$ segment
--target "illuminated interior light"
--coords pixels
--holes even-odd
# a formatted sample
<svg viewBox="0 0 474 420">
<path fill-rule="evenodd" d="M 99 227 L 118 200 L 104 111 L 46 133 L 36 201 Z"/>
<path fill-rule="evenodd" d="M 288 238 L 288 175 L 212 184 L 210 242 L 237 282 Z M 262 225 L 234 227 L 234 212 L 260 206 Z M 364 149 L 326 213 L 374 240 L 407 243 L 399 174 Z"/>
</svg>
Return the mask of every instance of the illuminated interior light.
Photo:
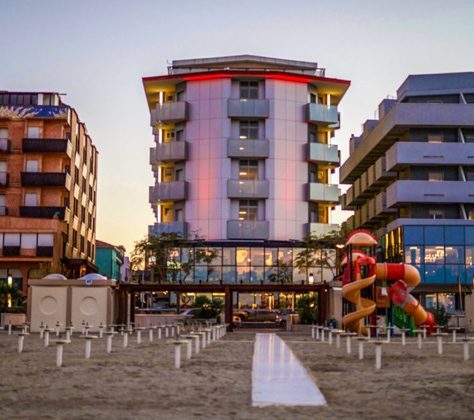
<svg viewBox="0 0 474 420">
<path fill-rule="evenodd" d="M 239 211 L 239 214 L 247 214 L 247 211 L 243 210 Z"/>
<path fill-rule="evenodd" d="M 159 104 L 162 105 L 164 101 L 164 93 L 165 92 L 161 91 L 159 93 Z"/>
<path fill-rule="evenodd" d="M 239 172 L 239 175 L 244 175 L 242 176 L 249 174 L 246 172 Z"/>
<path fill-rule="evenodd" d="M 245 150 L 245 148 L 243 147 L 239 147 L 240 152 L 241 151 Z"/>
<path fill-rule="evenodd" d="M 327 96 L 327 108 L 329 109 L 331 105 L 331 95 L 329 94 L 325 95 Z"/>
<path fill-rule="evenodd" d="M 163 143 L 163 129 L 160 128 L 158 132 L 158 141 L 160 144 Z"/>
<path fill-rule="evenodd" d="M 243 135 L 240 135 L 239 138 L 242 139 L 247 139 L 247 136 Z"/>
<path fill-rule="evenodd" d="M 161 205 L 159 204 L 157 204 L 157 222 L 160 223 L 161 223 Z"/>
</svg>

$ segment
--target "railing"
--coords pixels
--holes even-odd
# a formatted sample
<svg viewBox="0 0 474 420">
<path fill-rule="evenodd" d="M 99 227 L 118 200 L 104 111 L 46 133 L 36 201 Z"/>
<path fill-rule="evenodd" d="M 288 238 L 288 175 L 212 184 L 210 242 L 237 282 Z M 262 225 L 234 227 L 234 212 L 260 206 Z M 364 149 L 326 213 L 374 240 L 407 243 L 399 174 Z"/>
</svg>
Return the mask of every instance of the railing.
<svg viewBox="0 0 474 420">
<path fill-rule="evenodd" d="M 165 182 L 159 183 L 154 186 L 150 187 L 149 192 L 149 199 L 151 203 L 161 200 L 185 200 L 187 197 L 187 185 L 188 185 L 186 181 L 176 181 L 172 182 Z"/>
<path fill-rule="evenodd" d="M 228 99 L 228 117 L 233 118 L 268 118 L 269 114 L 269 99 L 249 99 L 245 100 L 237 99 Z"/>
<path fill-rule="evenodd" d="M 269 235 L 269 221 L 249 221 L 231 220 L 227 220 L 227 239 L 268 239 Z"/>
<path fill-rule="evenodd" d="M 306 121 L 308 122 L 320 124 L 325 124 L 329 125 L 338 123 L 339 120 L 338 115 L 338 111 L 336 106 L 329 106 L 322 104 L 310 103 L 305 105 Z"/>
<path fill-rule="evenodd" d="M 321 163 L 332 164 L 331 166 L 339 166 L 340 162 L 340 154 L 336 145 L 330 145 L 318 143 L 309 143 L 307 151 L 308 159 L 310 161 Z"/>
<path fill-rule="evenodd" d="M 171 102 L 166 102 L 162 104 L 157 104 L 154 110 L 151 111 L 151 122 L 152 126 L 159 125 L 167 123 L 176 123 L 182 121 L 188 120 L 188 110 L 189 106 L 187 102 L 183 101 Z"/>
<path fill-rule="evenodd" d="M 335 204 L 339 204 L 340 190 L 337 185 L 326 184 L 320 183 L 307 183 L 307 190 L 308 200 L 313 201 L 334 203 Z"/>
<path fill-rule="evenodd" d="M 40 218 L 51 219 L 57 216 L 60 220 L 64 220 L 65 212 L 65 207 L 51 207 L 29 206 L 20 206 L 20 217 Z"/>
<path fill-rule="evenodd" d="M 188 153 L 188 143 L 184 141 L 172 141 L 174 142 L 161 143 L 157 144 L 155 148 L 150 148 L 150 164 L 154 165 L 159 162 L 183 160 L 187 159 Z"/>
<path fill-rule="evenodd" d="M 248 139 L 244 140 L 237 139 L 233 139 L 229 138 L 227 142 L 227 156 L 231 158 L 238 158 L 242 157 L 255 158 L 267 158 L 269 155 L 269 141 L 266 139 L 256 139 L 252 140 Z"/>
<path fill-rule="evenodd" d="M 173 222 L 165 222 L 157 223 L 154 225 L 149 227 L 149 234 L 156 236 L 165 233 L 169 234 L 170 233 L 174 233 L 178 234 L 183 238 L 185 238 L 187 234 L 187 223 L 180 221 L 175 221 Z"/>
<path fill-rule="evenodd" d="M 231 179 L 227 181 L 228 195 L 229 198 L 268 198 L 269 194 L 269 180 L 263 180 L 259 181 L 255 180 L 235 180 Z"/>
<path fill-rule="evenodd" d="M 70 178 L 69 174 L 60 172 L 22 172 L 21 175 L 21 180 L 22 186 L 59 186 L 70 187 Z M 66 184 L 69 176 L 69 186 Z"/>
<path fill-rule="evenodd" d="M 71 142 L 66 139 L 41 139 L 23 138 L 22 142 L 22 146 L 23 152 L 29 152 L 52 153 L 65 153 L 71 156 Z"/>
</svg>

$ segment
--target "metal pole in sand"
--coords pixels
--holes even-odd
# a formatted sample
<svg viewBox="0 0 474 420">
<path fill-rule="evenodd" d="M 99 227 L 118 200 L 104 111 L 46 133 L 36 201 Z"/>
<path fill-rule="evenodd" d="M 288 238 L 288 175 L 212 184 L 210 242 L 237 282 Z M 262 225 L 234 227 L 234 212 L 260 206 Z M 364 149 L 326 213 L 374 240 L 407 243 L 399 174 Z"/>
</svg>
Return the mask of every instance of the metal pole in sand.
<svg viewBox="0 0 474 420">
<path fill-rule="evenodd" d="M 411 330 L 403 328 L 401 330 L 401 342 L 402 346 L 405 346 L 406 344 L 406 333 Z"/>
<path fill-rule="evenodd" d="M 325 332 L 326 328 L 322 328 L 321 331 L 321 341 L 324 342 L 325 342 Z"/>
<path fill-rule="evenodd" d="M 139 327 L 135 328 L 135 329 L 137 333 L 137 345 L 140 345 L 142 340 L 141 341 L 141 336 L 143 328 L 142 327 Z"/>
<path fill-rule="evenodd" d="M 341 334 L 344 332 L 340 331 L 337 331 L 336 334 L 336 348 L 340 349 L 340 340 Z"/>
<path fill-rule="evenodd" d="M 390 323 L 389 322 L 387 329 L 387 343 L 390 343 L 391 339 L 391 329 L 392 327 Z"/>
<path fill-rule="evenodd" d="M 80 337 L 85 339 L 85 359 L 90 359 L 91 356 L 92 340 L 98 338 L 98 336 L 92 335 L 86 335 Z"/>
<path fill-rule="evenodd" d="M 153 331 L 154 327 L 150 327 L 149 330 L 149 342 L 153 342 L 154 337 L 153 336 Z"/>
<path fill-rule="evenodd" d="M 158 340 L 160 340 L 162 336 L 162 326 L 158 326 L 157 329 L 157 336 Z"/>
<path fill-rule="evenodd" d="M 111 353 L 112 351 L 112 339 L 114 334 L 115 336 L 115 332 L 113 331 L 108 331 L 110 332 L 106 332 L 107 339 L 106 345 L 106 349 L 107 353 Z"/>
<path fill-rule="evenodd" d="M 468 338 L 464 338 L 462 339 L 463 343 L 463 352 L 464 360 L 467 361 L 469 360 L 470 356 L 469 351 L 469 347 L 470 339 Z"/>
<path fill-rule="evenodd" d="M 417 336 L 417 345 L 418 349 L 422 349 L 422 337 L 423 331 L 418 329 L 413 331 Z"/>
<path fill-rule="evenodd" d="M 56 335 L 56 337 L 59 337 L 60 335 L 60 324 L 58 320 L 55 327 Z"/>
<path fill-rule="evenodd" d="M 374 342 L 375 348 L 375 368 L 378 370 L 380 370 L 382 366 L 382 346 L 384 342 L 382 341 L 376 341 Z"/>
<path fill-rule="evenodd" d="M 446 333 L 436 333 L 431 335 L 437 338 L 437 351 L 439 355 L 442 355 L 443 353 L 443 336 L 445 336 L 448 334 Z"/>
<path fill-rule="evenodd" d="M 187 342 L 182 340 L 181 340 L 177 340 L 172 342 L 174 344 L 175 348 L 174 357 L 175 355 L 175 368 L 178 369 L 181 367 L 181 346 Z"/>
<path fill-rule="evenodd" d="M 311 330 L 311 336 L 314 341 L 315 338 L 315 332 L 316 326 L 313 324 L 312 323 Z"/>
<path fill-rule="evenodd" d="M 198 354 L 200 350 L 200 335 L 196 332 L 191 332 L 190 335 L 193 335 L 191 336 L 195 337 L 195 353 Z"/>
<path fill-rule="evenodd" d="M 48 327 L 47 325 L 44 331 L 44 347 L 48 347 L 49 345 L 49 337 L 50 329 L 49 331 Z"/>
<path fill-rule="evenodd" d="M 29 335 L 30 334 L 26 333 L 23 332 L 18 334 L 18 353 L 22 353 L 23 351 L 24 344 L 24 340 L 25 336 Z"/>
<path fill-rule="evenodd" d="M 127 348 L 128 346 L 128 332 L 126 329 L 123 333 L 123 348 Z"/>
<path fill-rule="evenodd" d="M 363 360 L 364 356 L 364 342 L 368 340 L 368 338 L 364 337 L 357 337 L 358 343 L 358 358 L 359 360 Z"/>
<path fill-rule="evenodd" d="M 103 339 L 101 338 L 103 338 L 103 334 L 104 326 L 102 322 L 100 322 L 99 327 L 99 338 Z"/>
<path fill-rule="evenodd" d="M 12 335 L 12 326 L 11 321 L 9 321 L 8 326 L 8 335 Z"/>
<path fill-rule="evenodd" d="M 56 345 L 56 365 L 57 367 L 61 367 L 63 363 L 63 345 L 69 342 L 66 340 L 57 340 L 55 341 Z"/>
<path fill-rule="evenodd" d="M 331 345 L 333 344 L 333 331 L 331 328 L 328 332 L 328 344 Z"/>
<path fill-rule="evenodd" d="M 43 339 L 44 333 L 44 329 L 45 327 L 42 320 L 39 327 L 40 331 L 40 336 L 39 334 L 40 339 Z"/>
</svg>

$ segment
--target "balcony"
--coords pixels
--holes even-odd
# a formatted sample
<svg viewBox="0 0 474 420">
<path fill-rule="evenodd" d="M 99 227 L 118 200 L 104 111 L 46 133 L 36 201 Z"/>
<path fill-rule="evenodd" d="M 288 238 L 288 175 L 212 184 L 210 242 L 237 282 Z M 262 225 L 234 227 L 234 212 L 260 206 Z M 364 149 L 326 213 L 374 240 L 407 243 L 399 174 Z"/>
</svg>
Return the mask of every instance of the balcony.
<svg viewBox="0 0 474 420">
<path fill-rule="evenodd" d="M 397 213 L 397 209 L 395 208 L 391 208 L 387 206 L 387 194 L 386 192 L 382 192 L 376 196 L 374 200 L 375 202 L 375 217 L 379 218 L 383 218 L 388 215 L 392 213 Z"/>
<path fill-rule="evenodd" d="M 321 125 L 335 125 L 336 128 L 339 121 L 338 111 L 336 106 L 329 106 L 322 104 L 310 103 L 305 105 L 305 110 L 306 122 Z"/>
<path fill-rule="evenodd" d="M 308 223 L 306 224 L 305 225 L 305 233 L 307 234 L 311 234 L 315 235 L 319 237 L 326 236 L 330 234 L 335 231 L 339 232 L 340 228 L 339 225 L 335 224 L 323 223 Z"/>
<path fill-rule="evenodd" d="M 390 185 L 387 189 L 387 206 L 392 207 L 407 203 L 474 203 L 474 181 L 469 181 L 465 182 L 459 181 L 448 181 L 436 182 L 412 180 L 399 180 Z"/>
<path fill-rule="evenodd" d="M 10 140 L 5 138 L 1 138 L 0 141 L 0 154 L 3 153 L 9 153 L 11 144 Z"/>
<path fill-rule="evenodd" d="M 21 252 L 21 247 L 19 246 L 4 246 L 3 249 L 3 256 L 5 257 L 9 257 L 20 256 Z"/>
<path fill-rule="evenodd" d="M 269 142 L 267 139 L 251 140 L 245 139 L 247 140 L 233 139 L 229 138 L 227 141 L 227 156 L 230 158 L 269 158 Z"/>
<path fill-rule="evenodd" d="M 57 216 L 60 220 L 64 220 L 65 214 L 65 207 L 51 207 L 29 206 L 20 206 L 20 217 L 38 218 L 51 219 Z"/>
<path fill-rule="evenodd" d="M 266 99 L 249 99 L 245 100 L 237 99 L 228 99 L 228 118 L 269 118 L 269 101 Z"/>
<path fill-rule="evenodd" d="M 71 142 L 66 139 L 44 139 L 22 138 L 22 148 L 23 152 L 51 153 L 64 153 L 71 157 L 72 153 L 72 146 Z"/>
<path fill-rule="evenodd" d="M 183 100 L 178 102 L 166 102 L 162 104 L 157 104 L 155 109 L 151 111 L 151 125 L 175 124 L 184 121 L 188 120 L 189 108 L 189 104 Z"/>
<path fill-rule="evenodd" d="M 167 182 L 159 183 L 154 186 L 150 187 L 149 192 L 149 199 L 150 203 L 154 203 L 158 201 L 171 201 L 186 200 L 187 198 L 188 183 L 185 181 L 175 181 L 173 182 Z"/>
<path fill-rule="evenodd" d="M 71 185 L 71 178 L 68 173 L 60 172 L 21 172 L 21 182 L 22 186 L 39 186 L 60 187 L 64 187 L 70 191 Z"/>
<path fill-rule="evenodd" d="M 168 162 L 184 160 L 188 159 L 188 143 L 184 141 L 173 141 L 175 142 L 158 143 L 155 148 L 150 148 L 150 164 L 155 165 L 161 162 Z"/>
<path fill-rule="evenodd" d="M 227 181 L 227 194 L 229 198 L 256 199 L 265 199 L 269 197 L 269 180 L 263 180 L 259 181 L 255 180 L 235 180 L 231 179 Z"/>
<path fill-rule="evenodd" d="M 340 164 L 340 154 L 336 145 L 330 145 L 318 143 L 309 143 L 307 146 L 307 157 L 308 161 L 315 162 L 319 164 L 326 165 L 332 167 L 338 167 Z"/>
<path fill-rule="evenodd" d="M 5 187 L 9 185 L 9 173 L 5 172 L 0 172 L 0 187 Z"/>
<path fill-rule="evenodd" d="M 269 238 L 269 221 L 249 221 L 231 220 L 227 220 L 227 239 L 236 239 L 259 240 L 264 240 Z"/>
<path fill-rule="evenodd" d="M 336 185 L 317 183 L 307 183 L 306 185 L 308 201 L 323 202 L 336 205 L 339 204 L 339 198 L 341 191 Z"/>
<path fill-rule="evenodd" d="M 53 247 L 39 246 L 36 249 L 36 256 L 39 257 L 53 257 Z"/>
<path fill-rule="evenodd" d="M 149 235 L 157 236 L 161 234 L 167 234 L 174 233 L 179 234 L 181 238 L 186 238 L 187 234 L 187 223 L 180 221 L 173 222 L 166 222 L 156 223 L 152 226 L 149 226 Z"/>
</svg>

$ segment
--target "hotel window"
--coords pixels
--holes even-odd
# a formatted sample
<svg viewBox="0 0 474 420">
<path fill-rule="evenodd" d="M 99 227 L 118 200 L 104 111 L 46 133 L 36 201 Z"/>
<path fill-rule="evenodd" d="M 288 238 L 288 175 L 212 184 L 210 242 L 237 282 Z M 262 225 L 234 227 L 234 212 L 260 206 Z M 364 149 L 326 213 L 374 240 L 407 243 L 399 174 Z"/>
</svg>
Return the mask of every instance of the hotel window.
<svg viewBox="0 0 474 420">
<path fill-rule="evenodd" d="M 79 204 L 78 199 L 74 198 L 73 207 L 73 211 L 75 216 L 77 217 L 78 215 L 79 208 Z"/>
<path fill-rule="evenodd" d="M 317 95 L 314 93 L 310 93 L 310 99 L 309 97 L 310 103 L 317 103 Z"/>
<path fill-rule="evenodd" d="M 39 170 L 39 161 L 37 160 L 27 160 L 26 163 L 26 172 L 38 172 Z"/>
<path fill-rule="evenodd" d="M 176 141 L 183 141 L 184 139 L 184 130 L 180 129 L 182 130 L 177 130 L 175 134 L 175 137 Z"/>
<path fill-rule="evenodd" d="M 8 128 L 0 128 L 0 139 L 8 139 Z"/>
<path fill-rule="evenodd" d="M 81 206 L 81 219 L 82 223 L 85 223 L 86 219 L 86 208 L 83 206 Z"/>
<path fill-rule="evenodd" d="M 184 174 L 183 176 L 184 172 L 183 169 L 176 169 L 175 172 L 175 179 L 176 181 L 180 181 L 184 179 Z"/>
<path fill-rule="evenodd" d="M 52 234 L 39 234 L 38 237 L 38 246 L 41 247 L 53 247 L 54 241 L 54 235 Z"/>
<path fill-rule="evenodd" d="M 74 172 L 75 180 L 75 184 L 79 185 L 79 170 L 76 166 L 75 168 L 75 174 Z"/>
<path fill-rule="evenodd" d="M 37 234 L 29 234 L 23 233 L 21 236 L 21 248 L 24 249 L 36 249 L 37 238 Z"/>
<path fill-rule="evenodd" d="M 443 135 L 436 134 L 432 134 L 427 136 L 427 142 L 430 143 L 442 143 L 443 141 Z"/>
<path fill-rule="evenodd" d="M 422 263 L 423 261 L 422 253 L 423 249 L 421 246 L 413 245 L 409 246 L 405 246 L 405 263 L 410 264 L 414 264 L 418 265 Z"/>
<path fill-rule="evenodd" d="M 256 160 L 240 160 L 239 163 L 239 180 L 257 180 L 258 178 L 258 161 Z"/>
<path fill-rule="evenodd" d="M 429 214 L 430 218 L 435 219 L 444 219 L 444 211 L 439 209 L 431 209 L 433 210 L 429 210 Z"/>
<path fill-rule="evenodd" d="M 308 125 L 308 139 L 309 143 L 316 143 L 318 142 L 318 138 L 317 127 L 313 125 Z"/>
<path fill-rule="evenodd" d="M 40 138 L 40 128 L 38 127 L 28 127 L 27 130 L 27 138 Z"/>
<path fill-rule="evenodd" d="M 434 264 L 444 264 L 444 246 L 425 246 L 425 248 L 424 252 L 425 256 L 424 259 L 425 263 Z"/>
<path fill-rule="evenodd" d="M 35 193 L 25 193 L 25 196 L 24 200 L 25 206 L 29 206 L 33 207 L 38 206 L 38 195 Z"/>
<path fill-rule="evenodd" d="M 257 221 L 258 213 L 258 201 L 256 200 L 240 200 L 239 203 L 239 220 L 244 221 Z"/>
<path fill-rule="evenodd" d="M 82 236 L 80 236 L 80 250 L 81 252 L 85 252 L 85 238 Z"/>
<path fill-rule="evenodd" d="M 258 99 L 258 82 L 254 81 L 241 81 L 240 84 L 240 99 Z"/>
<path fill-rule="evenodd" d="M 3 216 L 7 214 L 5 203 L 5 196 L 4 194 L 0 194 L 0 216 Z"/>
<path fill-rule="evenodd" d="M 182 91 L 178 91 L 176 94 L 176 101 L 180 102 L 185 100 L 185 92 L 184 90 Z"/>
<path fill-rule="evenodd" d="M 259 134 L 258 131 L 258 121 L 244 120 L 243 120 L 239 122 L 239 138 L 242 139 L 258 139 Z"/>
<path fill-rule="evenodd" d="M 77 248 L 77 231 L 75 230 L 73 230 L 72 241 L 72 246 L 75 248 Z"/>
<path fill-rule="evenodd" d="M 444 173 L 441 171 L 432 171 L 428 172 L 428 180 L 431 182 L 442 182 L 444 179 Z"/>
<path fill-rule="evenodd" d="M 174 215 L 175 221 L 182 222 L 184 220 L 183 215 L 183 210 L 181 209 L 176 209 Z"/>
</svg>

